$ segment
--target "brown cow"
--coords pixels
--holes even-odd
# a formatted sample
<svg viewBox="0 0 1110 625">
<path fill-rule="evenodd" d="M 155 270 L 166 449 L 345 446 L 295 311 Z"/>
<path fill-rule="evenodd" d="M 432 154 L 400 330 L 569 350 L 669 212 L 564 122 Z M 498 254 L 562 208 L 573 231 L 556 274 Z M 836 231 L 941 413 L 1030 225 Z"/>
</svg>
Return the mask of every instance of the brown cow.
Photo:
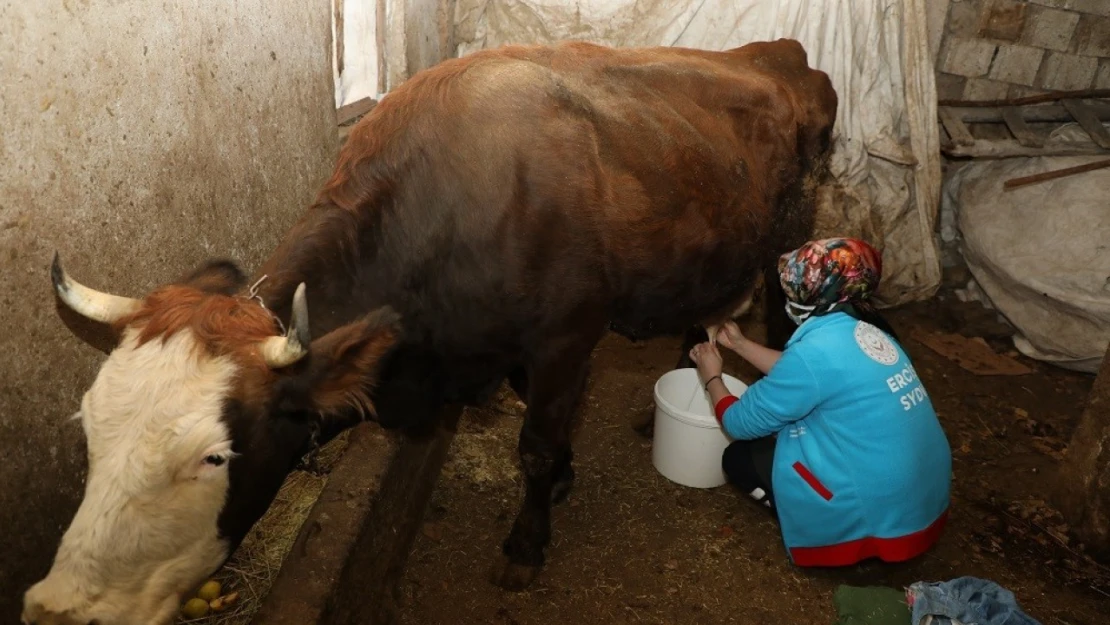
<svg viewBox="0 0 1110 625">
<path fill-rule="evenodd" d="M 719 52 L 666 48 L 616 50 L 583 43 L 502 48 L 444 62 L 402 84 L 355 127 L 318 199 L 261 268 L 256 300 L 248 296 L 245 277 L 229 262 L 214 263 L 139 300 L 92 291 L 69 278 L 55 261 L 54 282 L 61 301 L 80 314 L 115 328 L 120 340 L 82 401 L 80 418 L 88 438 L 90 468 L 85 499 L 61 542 L 53 568 L 25 597 L 25 623 L 166 623 L 184 591 L 220 565 L 269 505 L 281 483 L 318 434 L 322 440 L 365 415 L 377 415 L 384 426 L 414 426 L 437 415 L 445 402 L 481 403 L 506 377 L 528 407 L 518 445 L 527 486 L 523 504 L 507 540 L 497 582 L 507 588 L 525 588 L 543 565 L 551 504 L 571 486 L 571 419 L 584 385 L 590 353 L 607 328 L 636 340 L 721 322 L 750 299 L 754 283 L 778 255 L 807 239 L 813 220 L 812 185 L 827 156 L 838 99 L 826 75 L 811 69 L 798 42 L 783 40 Z"/>
</svg>

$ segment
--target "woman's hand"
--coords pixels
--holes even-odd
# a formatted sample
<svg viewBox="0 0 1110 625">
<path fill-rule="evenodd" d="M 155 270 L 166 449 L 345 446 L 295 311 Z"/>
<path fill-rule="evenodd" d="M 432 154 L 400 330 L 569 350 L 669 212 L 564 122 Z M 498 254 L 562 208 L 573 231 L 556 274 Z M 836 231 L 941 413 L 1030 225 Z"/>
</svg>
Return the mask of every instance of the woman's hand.
<svg viewBox="0 0 1110 625">
<path fill-rule="evenodd" d="M 707 342 L 696 345 L 690 351 L 690 358 L 696 363 L 698 372 L 703 384 L 708 380 L 722 374 L 723 366 L 723 360 L 721 355 L 716 346 L 711 342 Z"/>
<path fill-rule="evenodd" d="M 722 325 L 717 337 L 717 342 L 735 352 L 739 352 L 743 344 L 747 339 L 742 333 L 738 325 L 733 321 L 729 321 Z"/>
<path fill-rule="evenodd" d="M 722 325 L 717 334 L 717 342 L 735 352 L 765 374 L 769 373 L 770 369 L 777 363 L 781 356 L 782 352 L 765 347 L 749 339 L 743 335 L 738 325 L 732 320 Z"/>
</svg>

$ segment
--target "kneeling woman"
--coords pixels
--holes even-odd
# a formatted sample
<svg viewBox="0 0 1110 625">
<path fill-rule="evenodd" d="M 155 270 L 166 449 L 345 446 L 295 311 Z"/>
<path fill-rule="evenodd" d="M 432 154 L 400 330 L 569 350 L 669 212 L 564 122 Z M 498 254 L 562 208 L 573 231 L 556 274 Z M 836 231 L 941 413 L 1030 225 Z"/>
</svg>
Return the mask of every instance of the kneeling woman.
<svg viewBox="0 0 1110 625">
<path fill-rule="evenodd" d="M 800 325 L 782 353 L 747 340 L 734 323 L 727 324 L 716 340 L 766 374 L 739 398 L 732 396 L 721 381 L 722 359 L 714 343 L 702 343 L 690 352 L 727 434 L 734 440 L 722 459 L 728 480 L 777 513 L 790 558 L 798 566 L 846 566 L 874 557 L 894 563 L 921 555 L 939 538 L 947 517 L 951 472 L 950 448 L 924 387 L 887 323 L 875 312 L 868 299 L 878 286 L 882 269 L 879 254 L 865 242 L 854 239 L 830 239 L 811 242 L 779 259 L 780 281 L 788 297 L 787 312 Z"/>
</svg>

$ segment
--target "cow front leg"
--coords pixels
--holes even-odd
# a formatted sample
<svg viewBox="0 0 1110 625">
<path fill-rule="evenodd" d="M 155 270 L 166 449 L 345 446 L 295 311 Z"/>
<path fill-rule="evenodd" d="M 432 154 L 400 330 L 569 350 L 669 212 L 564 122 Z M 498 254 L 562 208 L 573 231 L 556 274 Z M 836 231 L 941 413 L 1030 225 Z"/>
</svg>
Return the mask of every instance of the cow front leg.
<svg viewBox="0 0 1110 625">
<path fill-rule="evenodd" d="M 573 482 L 571 435 L 577 407 L 587 379 L 589 350 L 585 349 L 551 359 L 529 370 L 527 382 L 527 413 L 521 430 L 518 449 L 525 482 L 524 501 L 512 528 L 503 545 L 503 560 L 494 568 L 493 582 L 506 590 L 518 591 L 527 588 L 542 569 L 551 532 L 550 513 L 552 505 L 566 497 Z"/>
</svg>

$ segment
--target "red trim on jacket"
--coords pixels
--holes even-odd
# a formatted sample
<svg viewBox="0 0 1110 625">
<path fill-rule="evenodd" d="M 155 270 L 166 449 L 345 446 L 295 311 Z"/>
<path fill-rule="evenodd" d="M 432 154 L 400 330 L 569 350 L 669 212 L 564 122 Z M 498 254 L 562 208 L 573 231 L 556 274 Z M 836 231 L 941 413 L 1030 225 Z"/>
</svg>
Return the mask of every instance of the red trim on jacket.
<svg viewBox="0 0 1110 625">
<path fill-rule="evenodd" d="M 832 500 L 833 496 L 832 492 L 811 473 L 808 468 L 803 465 L 799 462 L 794 462 L 792 467 L 804 481 L 826 501 Z"/>
<path fill-rule="evenodd" d="M 924 553 L 938 540 L 946 524 L 949 512 L 945 510 L 938 519 L 925 529 L 908 535 L 896 538 L 882 538 L 870 537 L 830 546 L 820 547 L 798 547 L 789 549 L 795 565 L 802 567 L 828 567 L 849 566 L 870 558 L 876 557 L 887 562 L 900 562 L 912 559 Z"/>
<path fill-rule="evenodd" d="M 724 415 L 727 409 L 740 398 L 730 394 L 725 396 L 716 404 L 715 409 L 716 417 L 719 424 L 723 424 Z"/>
</svg>

